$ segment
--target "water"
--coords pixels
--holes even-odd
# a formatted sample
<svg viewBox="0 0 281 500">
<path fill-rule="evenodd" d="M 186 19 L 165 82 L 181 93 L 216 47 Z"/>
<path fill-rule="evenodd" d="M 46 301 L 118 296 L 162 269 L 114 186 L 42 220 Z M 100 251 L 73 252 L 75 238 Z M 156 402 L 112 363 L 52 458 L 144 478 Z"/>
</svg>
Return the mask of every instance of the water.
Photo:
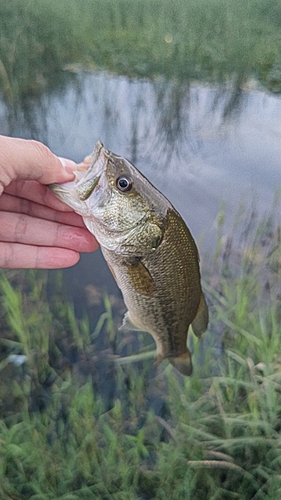
<svg viewBox="0 0 281 500">
<path fill-rule="evenodd" d="M 175 82 L 136 80 L 111 75 L 105 72 L 89 73 L 82 72 L 71 78 L 65 89 L 42 98 L 39 103 L 23 113 L 17 115 L 16 121 L 2 119 L 0 132 L 43 140 L 57 154 L 79 161 L 92 150 L 96 141 L 101 139 L 107 148 L 130 159 L 170 200 L 182 215 L 199 245 L 200 253 L 213 250 L 216 237 L 218 215 L 223 205 L 226 216 L 226 232 L 231 230 L 231 220 L 235 218 L 239 207 L 243 203 L 262 213 L 271 209 L 274 197 L 281 184 L 280 164 L 281 152 L 281 102 L 279 97 L 254 89 L 248 89 L 235 94 L 224 87 Z M 76 304 L 78 312 L 85 301 L 85 286 L 91 284 L 115 294 L 120 294 L 99 252 L 89 255 L 81 255 L 81 261 L 73 268 L 65 271 L 65 278 L 70 295 Z M 2 103 L 2 116 L 5 109 Z"/>
<path fill-rule="evenodd" d="M 159 79 L 153 82 L 146 80 L 133 80 L 104 72 L 90 73 L 80 72 L 75 75 L 69 74 L 68 84 L 58 92 L 43 96 L 40 100 L 24 108 L 15 115 L 8 114 L 4 103 L 0 104 L 2 118 L 0 132 L 17 136 L 36 138 L 46 143 L 55 153 L 78 161 L 91 152 L 97 140 L 102 140 L 107 148 L 130 159 L 168 198 L 183 216 L 199 247 L 202 272 L 204 277 L 204 254 L 212 254 L 216 242 L 218 219 L 222 209 L 225 214 L 225 234 L 231 233 L 233 224 L 240 206 L 261 213 L 271 210 L 274 198 L 281 184 L 280 164 L 281 152 L 281 102 L 279 97 L 254 89 L 248 89 L 234 93 L 225 87 L 199 84 L 169 82 Z M 120 299 L 114 313 L 115 321 L 120 325 L 123 309 L 120 292 L 99 250 L 91 254 L 82 254 L 80 262 L 75 266 L 64 271 L 67 298 L 74 302 L 76 315 L 80 318 L 87 310 L 92 329 L 103 310 L 102 296 L 105 292 Z"/>
<path fill-rule="evenodd" d="M 27 137 L 32 136 L 45 142 L 56 153 L 79 161 L 92 150 L 98 138 L 111 150 L 130 159 L 171 201 L 181 213 L 197 239 L 204 235 L 204 246 L 208 247 L 209 239 L 213 240 L 213 232 L 217 214 L 224 200 L 227 214 L 235 213 L 243 197 L 256 201 L 260 211 L 270 208 L 273 197 L 281 182 L 280 168 L 281 136 L 281 102 L 279 97 L 255 90 L 242 92 L 236 101 L 230 106 L 232 94 L 221 88 L 194 84 L 179 85 L 161 82 L 136 81 L 103 73 L 91 74 L 81 73 L 75 83 L 69 84 L 64 91 L 44 98 L 38 107 L 33 107 L 32 120 L 22 116 L 12 134 Z M 8 124 L 2 119 L 0 133 L 10 133 Z"/>
</svg>

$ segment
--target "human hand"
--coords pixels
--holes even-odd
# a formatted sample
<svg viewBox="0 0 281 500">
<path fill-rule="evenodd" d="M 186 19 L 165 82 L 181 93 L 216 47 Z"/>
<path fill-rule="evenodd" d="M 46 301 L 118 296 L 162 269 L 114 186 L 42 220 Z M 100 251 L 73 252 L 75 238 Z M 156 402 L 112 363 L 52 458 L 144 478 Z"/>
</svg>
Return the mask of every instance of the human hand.
<svg viewBox="0 0 281 500">
<path fill-rule="evenodd" d="M 94 251 L 98 245 L 95 239 L 85 227 L 82 218 L 54 196 L 45 184 L 68 182 L 74 179 L 73 171 L 76 165 L 70 160 L 63 159 L 59 160 L 47 147 L 38 142 L 0 136 L 0 268 L 59 268 L 72 266 L 77 263 L 80 257 L 79 252 L 87 252 Z"/>
</svg>

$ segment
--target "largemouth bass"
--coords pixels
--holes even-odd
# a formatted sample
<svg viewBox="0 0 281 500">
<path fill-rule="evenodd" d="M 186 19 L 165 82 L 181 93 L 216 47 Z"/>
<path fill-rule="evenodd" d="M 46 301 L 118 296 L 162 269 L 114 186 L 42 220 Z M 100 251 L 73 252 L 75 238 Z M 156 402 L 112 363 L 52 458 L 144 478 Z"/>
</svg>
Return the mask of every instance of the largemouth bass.
<svg viewBox="0 0 281 500">
<path fill-rule="evenodd" d="M 83 217 L 86 226 L 96 237 L 109 267 L 123 295 L 124 301 L 128 310 L 124 317 L 121 330 L 139 330 L 148 332 L 153 336 L 157 347 L 156 358 L 159 362 L 166 358 L 182 375 L 191 375 L 192 371 L 191 355 L 187 345 L 187 335 L 190 324 L 198 337 L 206 330 L 208 322 L 208 311 L 204 296 L 201 288 L 198 251 L 192 235 L 180 215 L 167 199 L 129 161 L 106 150 L 102 144 L 98 142 L 93 153 L 77 171 L 75 181 L 62 184 L 54 184 L 50 186 L 53 193 Z"/>
</svg>

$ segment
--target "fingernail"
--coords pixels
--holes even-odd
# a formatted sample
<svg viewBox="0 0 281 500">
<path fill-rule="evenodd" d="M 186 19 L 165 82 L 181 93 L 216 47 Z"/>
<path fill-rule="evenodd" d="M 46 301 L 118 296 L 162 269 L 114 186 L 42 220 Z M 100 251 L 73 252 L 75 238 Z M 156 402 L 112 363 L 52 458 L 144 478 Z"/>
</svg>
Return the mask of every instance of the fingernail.
<svg viewBox="0 0 281 500">
<path fill-rule="evenodd" d="M 67 173 L 73 174 L 73 171 L 76 170 L 77 170 L 77 164 L 73 161 L 69 159 L 61 157 L 58 157 L 61 163 L 65 169 Z"/>
</svg>

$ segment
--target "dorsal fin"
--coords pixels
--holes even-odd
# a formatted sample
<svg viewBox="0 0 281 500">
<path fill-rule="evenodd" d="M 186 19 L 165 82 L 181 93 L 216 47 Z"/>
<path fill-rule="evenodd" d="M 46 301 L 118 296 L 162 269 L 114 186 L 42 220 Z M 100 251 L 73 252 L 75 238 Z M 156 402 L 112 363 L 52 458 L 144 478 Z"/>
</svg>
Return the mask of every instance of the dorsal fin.
<svg viewBox="0 0 281 500">
<path fill-rule="evenodd" d="M 192 329 L 194 334 L 198 337 L 199 337 L 206 331 L 208 324 L 209 317 L 208 310 L 208 309 L 203 292 L 201 292 L 200 300 L 198 309 L 195 317 L 191 325 L 192 325 Z"/>
</svg>

